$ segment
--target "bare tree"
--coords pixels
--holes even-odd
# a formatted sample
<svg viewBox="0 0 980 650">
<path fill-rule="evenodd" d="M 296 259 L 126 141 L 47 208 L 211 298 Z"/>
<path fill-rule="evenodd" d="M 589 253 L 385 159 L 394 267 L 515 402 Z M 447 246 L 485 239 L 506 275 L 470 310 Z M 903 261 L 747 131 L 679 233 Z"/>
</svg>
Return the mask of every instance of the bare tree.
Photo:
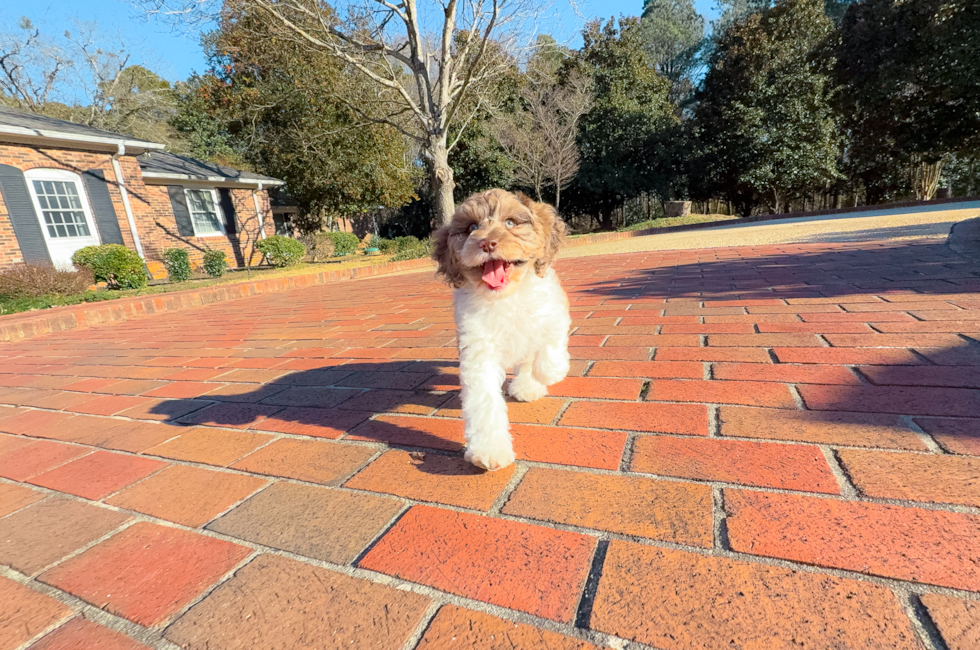
<svg viewBox="0 0 980 650">
<path fill-rule="evenodd" d="M 591 78 L 577 71 L 573 72 L 561 83 L 554 76 L 532 72 L 521 94 L 526 109 L 500 116 L 497 123 L 500 142 L 515 164 L 517 181 L 534 188 L 538 201 L 542 200 L 542 188 L 554 187 L 556 209 L 560 207 L 561 192 L 571 181 L 579 168 L 579 152 L 576 140 L 580 119 L 591 109 L 593 102 L 593 90 Z"/>
<path fill-rule="evenodd" d="M 362 119 L 390 124 L 418 144 L 427 168 L 437 219 L 446 224 L 454 211 L 454 177 L 447 158 L 474 115 L 485 108 L 484 98 L 504 68 L 514 63 L 505 53 L 512 49 L 518 33 L 529 23 L 539 3 L 529 0 L 423 0 L 420 7 L 419 0 L 350 0 L 343 5 L 343 16 L 320 0 L 232 0 L 238 4 L 259 10 L 287 36 L 343 61 L 351 69 L 379 86 L 377 106 L 349 105 Z M 150 13 L 192 23 L 217 16 L 221 8 L 218 0 L 131 0 Z"/>
<path fill-rule="evenodd" d="M 58 47 L 45 42 L 39 29 L 28 19 L 22 16 L 18 25 L 23 34 L 9 33 L 0 36 L 0 82 L 1 100 L 23 110 L 39 112 L 42 106 L 48 103 L 67 69 L 72 65 L 71 59 Z"/>
<path fill-rule="evenodd" d="M 169 83 L 144 67 L 130 64 L 132 53 L 121 43 L 106 45 L 114 39 L 100 32 L 96 23 L 79 23 L 56 40 L 49 38 L 25 17 L 19 22 L 20 32 L 0 34 L 0 102 L 20 109 L 106 130 L 123 132 L 149 140 L 167 142 L 172 134 L 166 122 L 175 110 L 176 96 Z"/>
</svg>

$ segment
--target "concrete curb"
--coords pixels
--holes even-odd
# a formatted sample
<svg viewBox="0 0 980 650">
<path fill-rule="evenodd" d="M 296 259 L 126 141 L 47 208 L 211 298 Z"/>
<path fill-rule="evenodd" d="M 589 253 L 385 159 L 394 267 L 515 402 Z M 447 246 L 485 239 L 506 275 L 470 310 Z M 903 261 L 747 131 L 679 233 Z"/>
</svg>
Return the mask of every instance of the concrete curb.
<svg viewBox="0 0 980 650">
<path fill-rule="evenodd" d="M 908 201 L 837 209 L 764 215 L 737 219 L 676 226 L 653 228 L 633 231 L 605 233 L 566 239 L 565 247 L 570 248 L 657 234 L 689 231 L 717 227 L 807 217 L 875 211 L 899 208 L 961 203 L 980 200 L 979 196 L 971 196 L 927 201 Z"/>
<path fill-rule="evenodd" d="M 955 252 L 962 255 L 976 258 L 980 258 L 980 217 L 969 219 L 955 224 L 951 230 L 947 240 L 947 246 Z"/>
<path fill-rule="evenodd" d="M 362 278 L 376 277 L 399 272 L 436 267 L 430 258 L 423 258 L 355 268 L 231 284 L 197 290 L 190 290 L 53 308 L 41 311 L 0 317 L 0 342 L 22 341 L 51 333 L 85 328 L 104 323 L 130 320 L 156 314 L 175 311 L 262 294 L 284 292 L 294 289 Z"/>
</svg>

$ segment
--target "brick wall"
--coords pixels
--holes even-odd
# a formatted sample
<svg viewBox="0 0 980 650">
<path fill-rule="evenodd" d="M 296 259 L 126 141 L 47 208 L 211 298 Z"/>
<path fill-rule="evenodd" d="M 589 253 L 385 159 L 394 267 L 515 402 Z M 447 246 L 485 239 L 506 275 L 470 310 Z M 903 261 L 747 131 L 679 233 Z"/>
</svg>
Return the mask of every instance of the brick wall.
<svg viewBox="0 0 980 650">
<path fill-rule="evenodd" d="M 1 144 L 0 149 L 0 163 L 13 166 L 23 171 L 38 168 L 63 169 L 80 174 L 91 169 L 99 169 L 103 171 L 108 184 L 108 189 L 126 245 L 132 247 L 133 243 L 111 162 L 111 155 L 106 153 L 39 148 L 34 148 L 23 145 Z M 0 267 L 22 262 L 21 252 L 17 242 L 4 205 L 0 198 Z M 128 183 L 135 179 L 142 185 L 137 160 L 131 156 L 126 156 L 119 159 Z"/>
<path fill-rule="evenodd" d="M 139 200 L 145 202 L 147 218 L 144 223 L 137 223 L 147 259 L 157 261 L 162 260 L 162 251 L 169 248 L 184 248 L 190 255 L 192 267 L 201 265 L 204 251 L 211 249 L 224 251 L 231 266 L 243 265 L 259 235 L 259 223 L 252 196 L 252 189 L 231 189 L 231 197 L 236 213 L 239 232 L 234 235 L 202 237 L 179 235 L 166 186 L 148 185 Z M 265 236 L 275 234 L 267 190 L 259 193 L 259 206 L 264 215 Z M 262 255 L 252 252 L 252 263 L 258 263 Z"/>
<path fill-rule="evenodd" d="M 148 264 L 155 275 L 159 274 L 163 250 L 169 248 L 184 248 L 189 251 L 193 267 L 200 265 L 204 250 L 216 249 L 225 251 L 231 266 L 240 265 L 249 254 L 258 235 L 258 219 L 250 189 L 232 189 L 231 193 L 242 232 L 228 237 L 183 237 L 179 235 L 166 186 L 144 184 L 138 161 L 134 156 L 124 156 L 119 159 L 138 232 Z M 102 169 L 108 182 L 108 188 L 125 244 L 131 248 L 135 248 L 113 168 L 110 154 L 102 153 L 41 148 L 18 145 L 0 144 L 0 163 L 13 166 L 24 171 L 36 168 L 52 168 L 69 170 L 79 174 L 90 169 Z M 0 201 L 0 267 L 23 262 L 21 252 L 1 198 Z M 259 192 L 260 210 L 265 214 L 265 235 L 274 235 L 274 226 L 267 191 Z M 253 253 L 252 263 L 258 262 L 261 256 Z"/>
</svg>

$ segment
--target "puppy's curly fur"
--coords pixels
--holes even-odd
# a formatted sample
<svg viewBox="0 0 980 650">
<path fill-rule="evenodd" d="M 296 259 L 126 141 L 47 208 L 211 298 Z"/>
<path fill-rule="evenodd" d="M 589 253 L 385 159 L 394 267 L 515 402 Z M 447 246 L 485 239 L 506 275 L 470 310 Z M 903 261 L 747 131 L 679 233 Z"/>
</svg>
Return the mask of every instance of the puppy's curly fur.
<svg viewBox="0 0 980 650">
<path fill-rule="evenodd" d="M 515 369 L 508 393 L 518 400 L 533 401 L 547 394 L 547 386 L 562 380 L 569 370 L 568 337 L 571 322 L 565 294 L 552 267 L 567 229 L 553 207 L 534 201 L 525 196 L 496 189 L 471 196 L 459 206 L 450 223 L 436 232 L 433 257 L 438 263 L 438 273 L 454 290 L 454 310 L 460 354 L 460 375 L 468 461 L 489 470 L 498 470 L 514 462 L 506 405 L 501 391 L 508 368 Z"/>
</svg>

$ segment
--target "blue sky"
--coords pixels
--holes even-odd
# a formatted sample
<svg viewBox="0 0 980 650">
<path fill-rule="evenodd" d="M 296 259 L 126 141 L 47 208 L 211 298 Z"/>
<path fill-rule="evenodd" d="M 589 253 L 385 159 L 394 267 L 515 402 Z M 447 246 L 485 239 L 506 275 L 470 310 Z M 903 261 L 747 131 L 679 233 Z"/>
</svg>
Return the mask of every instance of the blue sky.
<svg viewBox="0 0 980 650">
<path fill-rule="evenodd" d="M 0 32 L 15 31 L 19 17 L 25 15 L 46 32 L 57 36 L 72 27 L 72 19 L 87 22 L 96 21 L 101 31 L 124 42 L 152 69 L 162 76 L 172 81 L 185 78 L 193 72 L 203 72 L 205 68 L 204 56 L 196 35 L 175 33 L 165 25 L 140 18 L 137 11 L 124 0 L 99 0 L 87 2 L 76 0 L 36 0 L 18 3 L 11 1 L 0 3 Z M 642 0 L 577 0 L 578 16 L 567 0 L 555 0 L 554 8 L 540 24 L 539 31 L 555 34 L 560 40 L 573 39 L 581 25 L 582 18 L 605 17 L 622 14 L 635 15 L 642 10 Z M 695 0 L 696 8 L 710 19 L 715 16 L 714 0 Z"/>
</svg>

